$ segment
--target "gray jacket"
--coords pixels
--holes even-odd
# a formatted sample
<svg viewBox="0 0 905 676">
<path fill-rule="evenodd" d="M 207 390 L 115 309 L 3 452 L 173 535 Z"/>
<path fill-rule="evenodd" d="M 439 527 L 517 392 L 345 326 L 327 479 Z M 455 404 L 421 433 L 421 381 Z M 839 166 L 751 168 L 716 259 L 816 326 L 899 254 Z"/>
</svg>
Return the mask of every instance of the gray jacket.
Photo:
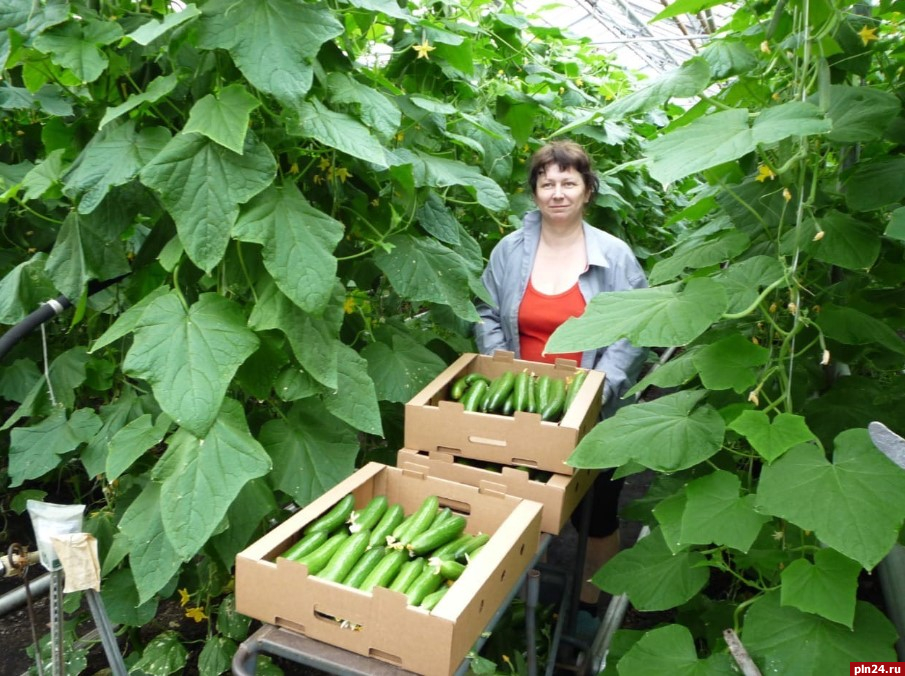
<svg viewBox="0 0 905 676">
<path fill-rule="evenodd" d="M 481 280 L 496 303 L 495 308 L 480 301 L 476 309 L 483 320 L 475 325 L 475 334 L 478 350 L 483 354 L 491 354 L 498 349 L 511 351 L 519 358 L 518 310 L 527 287 L 540 237 L 540 212 L 532 211 L 525 216 L 522 227 L 504 237 L 494 248 Z M 643 270 L 628 245 L 621 240 L 585 222 L 583 223 L 589 266 L 579 278 L 579 288 L 586 302 L 601 292 L 646 288 L 647 282 Z M 603 417 L 610 417 L 620 407 L 630 402 L 619 398 L 634 384 L 647 356 L 647 349 L 634 347 L 622 338 L 613 345 L 583 352 L 580 366 L 605 372 Z"/>
</svg>

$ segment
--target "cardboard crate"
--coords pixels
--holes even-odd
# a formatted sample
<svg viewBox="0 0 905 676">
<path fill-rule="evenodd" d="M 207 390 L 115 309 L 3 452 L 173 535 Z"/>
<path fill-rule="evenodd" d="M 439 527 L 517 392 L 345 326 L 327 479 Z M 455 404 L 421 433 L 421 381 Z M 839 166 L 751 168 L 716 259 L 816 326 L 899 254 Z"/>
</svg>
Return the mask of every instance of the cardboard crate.
<svg viewBox="0 0 905 676">
<path fill-rule="evenodd" d="M 526 470 L 504 465 L 495 465 L 493 470 L 469 465 L 467 460 L 439 451 L 429 452 L 403 448 L 397 452 L 397 468 L 419 471 L 434 477 L 500 492 L 541 503 L 543 507 L 540 528 L 542 532 L 558 535 L 593 483 L 600 470 L 579 469 L 573 475 L 551 474 L 545 480 L 533 479 Z"/>
<path fill-rule="evenodd" d="M 323 642 L 427 676 L 447 676 L 455 672 L 535 556 L 539 545 L 542 505 L 499 492 L 468 486 L 377 463 L 368 464 L 236 555 L 236 605 L 239 612 L 267 623 L 284 627 Z M 466 532 L 492 534 L 488 542 L 431 612 L 407 605 L 406 595 L 383 588 L 365 592 L 308 575 L 307 566 L 279 556 L 298 540 L 305 525 L 327 511 L 349 491 L 355 494 L 357 508 L 365 505 L 373 496 L 386 495 L 390 503 L 399 502 L 407 514 L 413 512 L 428 495 L 438 495 L 441 506 L 448 506 L 467 517 Z"/>
<path fill-rule="evenodd" d="M 464 457 L 508 465 L 521 465 L 571 476 L 576 471 L 565 463 L 580 440 L 598 421 L 605 375 L 591 369 L 570 407 L 560 422 L 544 422 L 538 413 L 516 412 L 512 416 L 466 411 L 460 402 L 450 400 L 449 389 L 458 377 L 471 373 L 480 373 L 492 379 L 507 371 L 519 372 L 526 368 L 540 376 L 545 374 L 560 379 L 573 376 L 578 369 L 573 360 L 558 360 L 555 365 L 514 359 L 513 353 L 498 351 L 493 356 L 465 353 L 410 400 L 405 406 L 404 447 L 424 451 L 441 451 Z"/>
</svg>

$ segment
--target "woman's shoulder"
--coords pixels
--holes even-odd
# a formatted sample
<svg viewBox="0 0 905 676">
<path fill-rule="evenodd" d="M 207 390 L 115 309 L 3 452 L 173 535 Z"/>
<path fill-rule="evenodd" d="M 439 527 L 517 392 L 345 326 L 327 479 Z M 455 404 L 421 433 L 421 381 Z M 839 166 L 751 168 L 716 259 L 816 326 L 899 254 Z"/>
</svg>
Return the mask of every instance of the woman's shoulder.
<svg viewBox="0 0 905 676">
<path fill-rule="evenodd" d="M 631 247 L 623 240 L 595 226 L 586 223 L 585 231 L 587 240 L 590 245 L 597 248 L 601 253 L 608 254 L 615 254 L 634 257 Z"/>
</svg>

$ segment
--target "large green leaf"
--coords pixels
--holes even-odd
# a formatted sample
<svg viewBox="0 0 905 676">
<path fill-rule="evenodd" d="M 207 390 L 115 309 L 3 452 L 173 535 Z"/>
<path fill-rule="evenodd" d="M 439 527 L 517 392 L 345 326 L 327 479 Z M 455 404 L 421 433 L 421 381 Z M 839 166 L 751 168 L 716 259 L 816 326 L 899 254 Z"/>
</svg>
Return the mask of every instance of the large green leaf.
<svg viewBox="0 0 905 676">
<path fill-rule="evenodd" d="M 470 265 L 459 253 L 430 238 L 399 235 L 389 239 L 390 251 L 375 251 L 374 262 L 385 274 L 399 295 L 411 301 L 425 301 L 447 305 L 460 317 L 468 321 L 477 321 L 479 317 L 472 302 L 479 282 Z"/>
<path fill-rule="evenodd" d="M 411 165 L 416 187 L 425 187 L 444 188 L 456 185 L 473 189 L 480 204 L 490 211 L 501 211 L 509 209 L 509 200 L 506 194 L 496 182 L 480 173 L 476 168 L 466 163 L 407 149 L 398 149 L 396 155 L 400 161 Z"/>
<path fill-rule="evenodd" d="M 424 202 L 419 208 L 417 212 L 418 221 L 427 233 L 443 242 L 454 246 L 460 244 L 459 229 L 459 224 L 451 210 L 447 208 L 444 202 L 434 191 L 430 191 Z"/>
<path fill-rule="evenodd" d="M 729 424 L 729 428 L 745 437 L 757 453 L 769 463 L 774 461 L 791 448 L 815 439 L 804 418 L 794 414 L 782 412 L 778 414 L 771 420 L 765 411 L 745 410 Z"/>
<path fill-rule="evenodd" d="M 76 299 L 81 296 L 90 280 L 106 280 L 128 274 L 131 270 L 121 238 L 122 224 L 95 214 L 82 215 L 73 210 L 65 219 L 57 235 L 57 239 L 46 264 L 46 270 L 56 286 L 67 298 Z"/>
<path fill-rule="evenodd" d="M 348 114 L 332 111 L 315 98 L 298 106 L 298 125 L 290 129 L 292 133 L 307 138 L 312 138 L 329 147 L 335 148 L 346 154 L 374 164 L 377 168 L 386 168 L 394 162 L 381 143 L 372 135 L 367 127 Z"/>
<path fill-rule="evenodd" d="M 57 185 L 61 182 L 64 171 L 64 149 L 57 149 L 50 152 L 42 161 L 37 163 L 25 176 L 22 180 L 21 185 L 24 190 L 23 199 L 27 201 L 37 199 L 43 196 L 59 197 L 59 189 Z"/>
<path fill-rule="evenodd" d="M 759 368 L 768 362 L 770 355 L 769 350 L 753 343 L 742 335 L 734 334 L 703 347 L 694 353 L 693 362 L 704 386 L 711 390 L 720 390 L 731 389 L 738 393 L 743 392 L 757 382 Z"/>
<path fill-rule="evenodd" d="M 50 416 L 57 407 L 69 410 L 75 408 L 76 398 L 76 391 L 85 381 L 88 356 L 84 347 L 76 346 L 57 356 L 50 365 L 49 380 L 42 376 L 28 392 L 18 408 L 4 421 L 0 431 L 9 429 L 24 417 Z"/>
<path fill-rule="evenodd" d="M 608 119 L 617 119 L 658 107 L 675 97 L 684 98 L 695 96 L 700 93 L 710 84 L 711 74 L 709 66 L 703 58 L 695 57 L 683 63 L 679 68 L 662 74 L 644 83 L 640 89 L 616 100 L 605 107 L 601 114 Z"/>
<path fill-rule="evenodd" d="M 759 290 L 770 285 L 783 277 L 784 272 L 782 264 L 776 258 L 762 255 L 758 255 L 741 261 L 734 262 L 714 276 L 724 289 L 728 299 L 728 313 L 745 311 L 758 299 Z"/>
<path fill-rule="evenodd" d="M 101 21 L 84 18 L 78 21 L 73 20 L 43 33 L 33 40 L 35 48 L 50 55 L 52 61 L 62 67 L 71 71 L 84 83 L 89 83 L 99 78 L 108 65 L 108 59 L 100 47 L 111 43 L 121 38 L 123 34 L 119 24 L 109 21 Z"/>
<path fill-rule="evenodd" d="M 446 365 L 440 357 L 405 334 L 398 333 L 392 336 L 392 346 L 382 342 L 371 343 L 362 350 L 361 355 L 368 361 L 368 371 L 375 386 L 377 396 L 379 400 L 403 403 L 407 402 L 443 370 Z"/>
<path fill-rule="evenodd" d="M 901 241 L 905 241 L 905 207 L 900 207 L 892 212 L 887 228 L 884 234 L 887 237 Z"/>
<path fill-rule="evenodd" d="M 858 165 L 845 184 L 845 197 L 847 206 L 854 211 L 871 211 L 885 206 L 899 204 L 905 197 L 905 158 L 893 156 Z"/>
<path fill-rule="evenodd" d="M 349 74 L 337 72 L 330 72 L 327 77 L 327 91 L 329 99 L 332 104 L 355 106 L 358 117 L 382 139 L 386 141 L 392 138 L 399 128 L 402 116 L 400 110 L 386 95 L 370 86 L 357 81 Z"/>
<path fill-rule="evenodd" d="M 146 483 L 138 497 L 128 506 L 119 523 L 119 529 L 127 538 L 129 545 L 129 563 L 138 591 L 139 603 L 146 602 L 165 586 L 180 569 L 182 561 L 163 530 L 161 491 L 159 483 L 151 481 Z"/>
<path fill-rule="evenodd" d="M 644 390 L 651 386 L 655 386 L 666 389 L 686 384 L 697 376 L 698 372 L 693 361 L 694 354 L 699 350 L 701 346 L 695 346 L 679 353 L 664 363 L 658 364 L 656 368 L 651 369 L 648 374 L 627 392 L 625 398 Z"/>
<path fill-rule="evenodd" d="M 650 284 L 655 285 L 674 279 L 687 269 L 695 270 L 719 264 L 740 254 L 748 248 L 750 240 L 747 234 L 737 229 L 728 229 L 720 232 L 715 237 L 705 238 L 693 237 L 680 245 L 670 257 L 662 259 L 655 264 L 649 276 Z"/>
<path fill-rule="evenodd" d="M 797 559 L 781 572 L 781 606 L 792 606 L 804 612 L 816 614 L 853 629 L 856 607 L 856 597 L 861 566 L 832 549 L 819 549 L 814 554 L 813 564 L 804 558 Z"/>
<path fill-rule="evenodd" d="M 123 388 L 119 396 L 109 403 L 101 405 L 99 414 L 103 424 L 100 430 L 89 442 L 80 455 L 80 459 L 88 476 L 96 476 L 104 474 L 107 470 L 107 463 L 109 451 L 109 443 L 118 431 L 131 421 L 147 413 L 144 407 L 145 400 L 151 399 L 149 394 L 142 400 L 137 396 L 134 389 L 128 386 Z"/>
<path fill-rule="evenodd" d="M 905 517 L 905 475 L 873 445 L 865 429 L 851 429 L 836 436 L 833 463 L 827 460 L 820 448 L 813 444 L 804 444 L 790 450 L 773 463 L 764 467 L 757 492 L 758 510 L 789 520 L 803 529 L 813 531 L 820 540 L 870 570 L 885 556 L 895 543 Z"/>
<path fill-rule="evenodd" d="M 689 600 L 705 586 L 709 578 L 708 569 L 703 565 L 705 558 L 697 552 L 683 552 L 675 554 L 667 547 L 660 529 L 656 528 L 647 536 L 637 541 L 631 548 L 621 551 L 593 576 L 593 582 L 603 590 L 614 595 L 626 593 L 635 609 L 646 611 L 666 610 L 682 604 Z"/>
<path fill-rule="evenodd" d="M 183 129 L 183 133 L 196 132 L 208 137 L 213 141 L 238 154 L 242 154 L 249 126 L 250 113 L 260 105 L 260 101 L 246 90 L 243 85 L 236 83 L 223 88 L 217 95 L 209 94 L 199 100 L 191 109 L 188 120 Z"/>
<path fill-rule="evenodd" d="M 840 672 L 840 664 L 846 672 L 850 662 L 859 661 L 881 662 L 896 660 L 893 645 L 896 639 L 895 629 L 887 618 L 874 606 L 865 602 L 858 602 L 855 615 L 854 630 L 816 615 L 780 605 L 780 593 L 772 592 L 754 602 L 745 615 L 743 629 L 740 637 L 747 650 L 760 666 L 772 673 L 817 676 Z"/>
<path fill-rule="evenodd" d="M 162 512 L 164 530 L 178 555 L 185 561 L 200 550 L 217 527 L 241 489 L 249 480 L 265 475 L 271 468 L 271 461 L 261 444 L 250 434 L 241 404 L 233 400 L 226 399 L 214 424 L 204 436 L 199 438 L 183 430 L 178 432 L 170 439 L 168 450 L 154 468 L 151 478 L 161 482 L 161 499 L 168 508 Z"/>
<path fill-rule="evenodd" d="M 48 28 L 66 21 L 69 15 L 69 3 L 35 3 L 31 0 L 5 0 L 0 6 L 0 64 L 6 64 L 10 54 L 13 38 L 16 33 L 27 38 L 33 38 L 43 32 Z M 15 34 L 9 30 L 14 28 Z"/>
<path fill-rule="evenodd" d="M 373 435 L 384 436 L 374 382 L 368 373 L 368 362 L 351 347 L 341 344 L 337 362 L 338 368 L 337 390 L 324 395 L 325 406 L 332 414 L 354 428 Z"/>
<path fill-rule="evenodd" d="M 758 63 L 757 55 L 744 42 L 728 39 L 710 41 L 706 48 L 702 51 L 701 56 L 708 64 L 713 77 L 717 79 L 723 79 L 733 75 L 740 75 L 751 71 Z"/>
<path fill-rule="evenodd" d="M 621 408 L 614 416 L 598 423 L 578 444 L 568 460 L 570 466 L 582 468 L 598 468 L 617 467 L 631 461 L 657 471 L 672 472 L 691 467 L 707 459 L 719 451 L 723 440 L 725 426 L 722 418 L 714 408 L 707 404 L 699 405 L 706 392 L 687 390 L 664 396 L 652 401 Z"/>
<path fill-rule="evenodd" d="M 731 676 L 737 673 L 730 656 L 726 654 L 716 654 L 704 659 L 699 659 L 693 638 L 688 628 L 682 625 L 670 624 L 647 631 L 617 663 L 619 676 L 650 676 L 654 674 L 676 676 Z"/>
<path fill-rule="evenodd" d="M 136 324 L 134 342 L 123 363 L 124 371 L 149 382 L 162 409 L 178 424 L 199 437 L 204 437 L 217 418 L 228 386 L 239 366 L 258 346 L 258 338 L 246 326 L 240 308 L 226 298 L 212 293 L 202 294 L 192 306 L 187 309 L 176 292 L 158 298 L 147 307 Z"/>
<path fill-rule="evenodd" d="M 131 572 L 126 568 L 121 568 L 108 575 L 104 575 L 101 596 L 110 622 L 119 625 L 134 627 L 142 627 L 151 622 L 156 615 L 158 606 L 157 599 L 152 599 L 139 604 L 137 590 Z"/>
<path fill-rule="evenodd" d="M 162 441 L 172 421 L 166 414 L 159 415 L 155 422 L 151 414 L 143 414 L 116 431 L 108 443 L 108 452 L 105 475 L 108 481 L 112 481 L 116 479 L 136 460 L 148 450 Z"/>
<path fill-rule="evenodd" d="M 103 129 L 107 124 L 144 103 L 153 103 L 167 96 L 174 90 L 178 83 L 176 74 L 160 75 L 150 82 L 144 91 L 130 96 L 121 104 L 108 108 L 104 116 L 98 124 L 98 129 Z"/>
<path fill-rule="evenodd" d="M 11 402 L 22 402 L 30 391 L 39 382 L 42 377 L 37 365 L 33 360 L 26 358 L 17 359 L 7 366 L 0 366 L 0 397 Z"/>
<path fill-rule="evenodd" d="M 881 244 L 879 229 L 869 222 L 838 211 L 830 211 L 820 218 L 815 226 L 799 228 L 797 232 L 792 232 L 782 246 L 782 253 L 787 254 L 792 252 L 788 245 L 793 242 L 820 261 L 851 270 L 865 270 L 871 268 L 880 254 Z M 819 240 L 814 240 L 817 225 L 823 231 L 823 235 Z"/>
<path fill-rule="evenodd" d="M 337 358 L 340 347 L 339 332 L 344 316 L 342 306 L 344 295 L 340 286 L 335 283 L 334 294 L 329 305 L 320 316 L 313 315 L 302 310 L 278 289 L 276 284 L 268 281 L 263 284 L 249 320 L 249 326 L 258 331 L 277 329 L 283 332 L 289 340 L 293 353 L 307 374 L 328 388 L 336 390 L 338 386 L 338 373 Z"/>
<path fill-rule="evenodd" d="M 333 251 L 343 235 L 343 225 L 310 204 L 293 185 L 280 188 L 271 188 L 254 198 L 240 215 L 232 234 L 238 239 L 262 244 L 265 266 L 282 292 L 307 313 L 321 314 L 335 289 L 337 264 Z"/>
<path fill-rule="evenodd" d="M 221 260 L 229 240 L 230 231 L 238 215 L 239 205 L 247 201 L 270 185 L 275 174 L 276 162 L 269 148 L 248 131 L 243 155 L 235 153 L 199 134 L 180 134 L 174 137 L 155 158 L 141 170 L 140 177 L 142 182 L 156 192 L 176 223 L 178 233 L 188 255 L 197 266 L 208 272 Z"/>
<path fill-rule="evenodd" d="M 274 486 L 292 497 L 299 506 L 304 506 L 347 477 L 355 470 L 355 461 L 359 451 L 359 443 L 355 430 L 342 424 L 335 418 L 315 399 L 309 399 L 294 406 L 287 416 L 266 422 L 259 433 L 259 440 L 272 458 L 274 469 L 268 477 Z"/>
<path fill-rule="evenodd" d="M 827 139 L 839 143 L 855 143 L 871 141 L 881 138 L 886 128 L 901 109 L 901 103 L 895 94 L 862 84 L 856 86 L 838 84 L 829 86 L 830 104 L 826 114 L 832 121 L 832 128 Z"/>
<path fill-rule="evenodd" d="M 91 213 L 101 202 L 111 187 L 124 184 L 133 179 L 146 164 L 165 147 L 171 137 L 170 132 L 162 127 L 151 127 L 136 131 L 134 122 L 130 120 L 122 124 L 109 126 L 93 138 L 64 177 L 64 192 L 71 197 L 81 197 L 77 208 L 81 214 Z"/>
<path fill-rule="evenodd" d="M 137 302 L 118 316 L 114 322 L 92 345 L 91 352 L 95 352 L 100 349 L 117 341 L 136 330 L 142 315 L 146 309 L 154 303 L 157 299 L 170 293 L 170 289 L 165 286 L 159 286 L 146 294 Z"/>
<path fill-rule="evenodd" d="M 690 544 L 727 546 L 746 553 L 755 541 L 764 523 L 769 522 L 769 517 L 755 513 L 754 495 L 740 495 L 741 482 L 736 475 L 725 471 L 718 470 L 688 483 L 686 490 L 686 501 L 682 522 L 680 540 L 681 544 Z"/>
<path fill-rule="evenodd" d="M 726 296 L 721 286 L 710 278 L 692 278 L 686 285 L 674 284 L 646 289 L 601 293 L 589 302 L 583 316 L 569 319 L 554 331 L 546 347 L 547 353 L 560 353 L 589 350 L 612 344 L 625 337 L 634 345 L 640 347 L 660 346 L 664 347 L 685 345 L 695 339 L 720 318 L 726 309 Z"/>
<path fill-rule="evenodd" d="M 14 325 L 39 308 L 42 303 L 59 295 L 49 278 L 44 272 L 47 256 L 45 252 L 37 252 L 30 258 L 12 268 L 0 282 L 0 324 Z"/>
<path fill-rule="evenodd" d="M 149 641 L 145 647 L 140 657 L 133 666 L 132 670 L 152 676 L 168 676 L 175 673 L 183 673 L 188 659 L 188 651 L 182 644 L 180 634 L 171 628 L 162 632 Z"/>
<path fill-rule="evenodd" d="M 769 145 L 788 138 L 827 133 L 831 126 L 816 106 L 801 102 L 789 102 L 761 112 L 752 125 L 749 125 L 749 111 L 742 109 L 725 110 L 698 119 L 685 126 L 652 141 L 646 147 L 652 177 L 667 184 L 695 173 L 739 158 L 755 150 L 758 145 Z"/>
<path fill-rule="evenodd" d="M 186 3 L 181 8 L 165 15 L 161 20 L 151 19 L 129 33 L 125 37 L 145 46 L 177 27 L 201 13 L 193 3 Z"/>
<path fill-rule="evenodd" d="M 10 435 L 9 450 L 9 465 L 10 487 L 16 487 L 31 479 L 37 479 L 58 466 L 61 462 L 64 455 L 75 450 L 79 445 L 90 440 L 101 427 L 101 421 L 91 409 L 78 409 L 68 419 L 65 411 L 58 406 L 47 419 L 29 427 L 13 429 Z"/>
<path fill-rule="evenodd" d="M 238 4 L 231 0 L 213 0 L 203 5 L 198 46 L 202 49 L 227 49 L 239 68 L 255 87 L 274 96 L 284 104 L 291 106 L 300 102 L 311 86 L 313 73 L 313 61 L 322 44 L 343 33 L 343 26 L 328 7 L 289 0 L 244 0 Z"/>
<path fill-rule="evenodd" d="M 234 566 L 236 554 L 242 550 L 260 533 L 261 525 L 268 515 L 276 513 L 279 508 L 273 491 L 267 483 L 266 478 L 257 478 L 246 483 L 228 509 L 225 519 L 229 527 L 215 534 L 211 539 L 209 544 L 217 553 L 224 567 L 228 569 Z M 243 615 L 237 617 L 237 622 L 245 621 L 246 625 L 251 619 Z M 227 623 L 222 615 L 218 615 L 218 627 Z"/>
<path fill-rule="evenodd" d="M 816 319 L 821 329 L 827 337 L 847 345 L 866 345 L 875 343 L 900 354 L 905 354 L 905 343 L 895 330 L 882 321 L 856 309 L 832 304 L 822 306 L 821 311 Z"/>
</svg>

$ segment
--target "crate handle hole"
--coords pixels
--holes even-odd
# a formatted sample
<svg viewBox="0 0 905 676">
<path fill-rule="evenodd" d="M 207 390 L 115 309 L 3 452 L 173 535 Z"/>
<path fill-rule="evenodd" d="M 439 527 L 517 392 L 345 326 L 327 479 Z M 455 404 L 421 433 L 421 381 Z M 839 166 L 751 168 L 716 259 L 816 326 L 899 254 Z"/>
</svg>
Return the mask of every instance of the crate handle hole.
<svg viewBox="0 0 905 676">
<path fill-rule="evenodd" d="M 483 437 L 475 436 L 469 436 L 468 438 L 469 442 L 476 444 L 480 444 L 489 446 L 502 447 L 506 447 L 508 442 L 504 439 L 495 439 Z"/>
</svg>

